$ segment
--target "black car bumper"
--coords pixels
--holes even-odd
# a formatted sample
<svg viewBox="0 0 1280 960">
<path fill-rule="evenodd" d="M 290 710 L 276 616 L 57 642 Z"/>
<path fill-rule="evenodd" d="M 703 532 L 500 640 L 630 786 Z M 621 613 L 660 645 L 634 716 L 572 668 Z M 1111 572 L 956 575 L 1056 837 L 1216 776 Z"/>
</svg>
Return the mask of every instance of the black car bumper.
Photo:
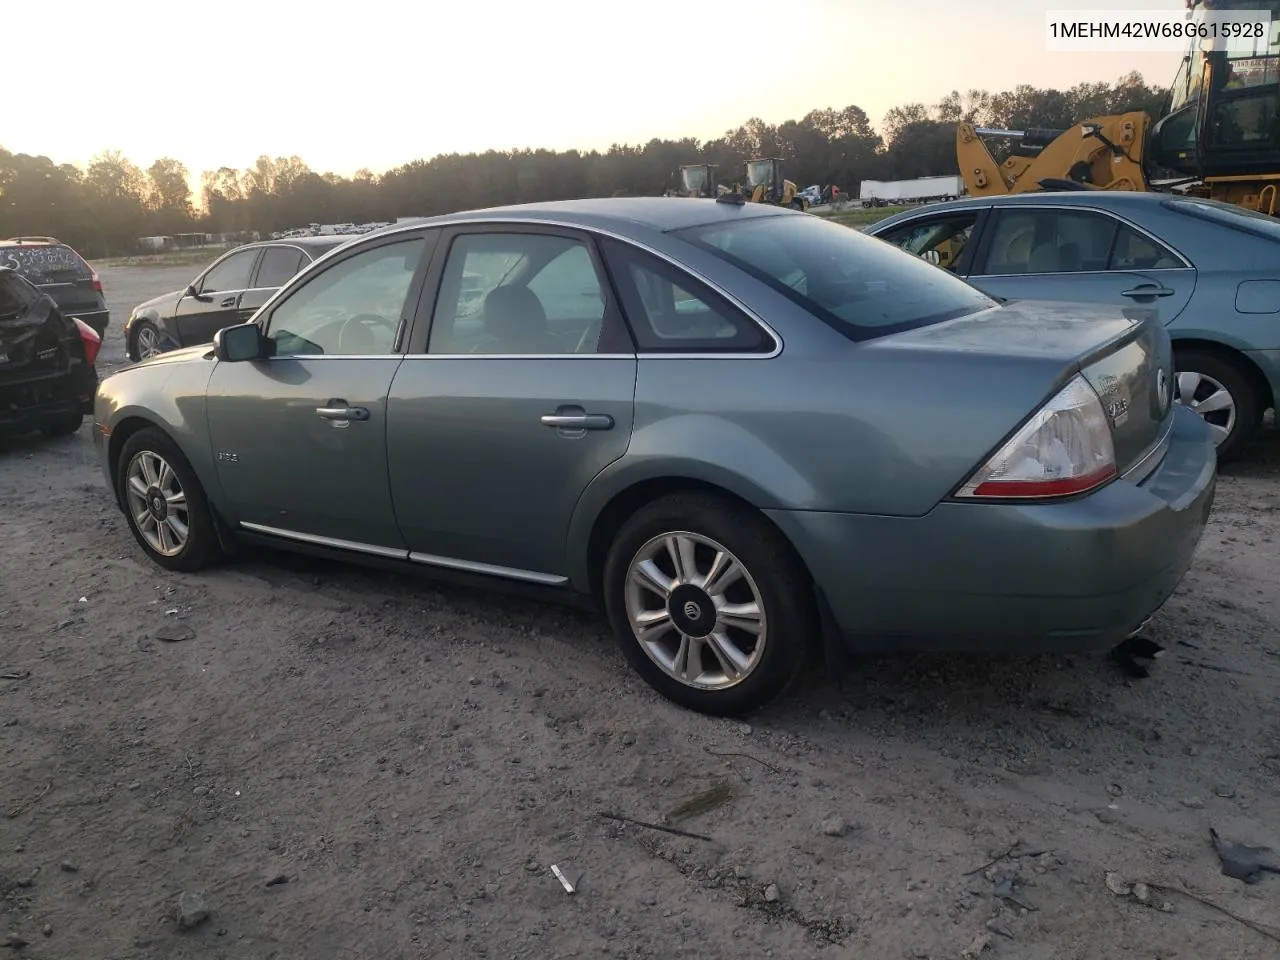
<svg viewBox="0 0 1280 960">
<path fill-rule="evenodd" d="M 84 312 L 74 312 L 68 311 L 66 315 L 76 317 L 91 327 L 100 337 L 104 337 L 106 329 L 109 323 L 109 310 L 104 310 Z"/>
<path fill-rule="evenodd" d="M 96 372 L 92 367 L 78 366 L 69 371 L 48 377 L 13 383 L 0 382 L 0 436 L 14 436 L 32 432 L 75 416 L 92 414 L 98 379 Z"/>
</svg>

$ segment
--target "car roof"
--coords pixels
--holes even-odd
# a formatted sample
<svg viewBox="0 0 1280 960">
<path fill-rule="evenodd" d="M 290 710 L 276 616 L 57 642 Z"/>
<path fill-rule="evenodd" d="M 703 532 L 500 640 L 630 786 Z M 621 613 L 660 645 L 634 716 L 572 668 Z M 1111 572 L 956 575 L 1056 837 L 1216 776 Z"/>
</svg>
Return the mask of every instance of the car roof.
<svg viewBox="0 0 1280 960">
<path fill-rule="evenodd" d="M 32 247 L 65 246 L 69 247 L 70 245 L 55 238 L 47 237 L 25 237 L 23 238 L 0 239 L 0 247 L 12 248 L 13 247 Z"/>
<path fill-rule="evenodd" d="M 403 221 L 377 232 L 389 232 L 410 227 L 499 218 L 513 220 L 553 220 L 584 227 L 631 224 L 663 232 L 729 221 L 800 213 L 772 205 L 747 203 L 736 204 L 705 198 L 651 197 L 621 197 L 540 202 L 492 207 Z"/>
<path fill-rule="evenodd" d="M 868 226 L 867 231 L 873 231 L 883 225 L 907 219 L 923 213 L 958 211 L 985 206 L 1042 206 L 1046 204 L 1072 206 L 1100 207 L 1114 209 L 1141 208 L 1145 205 L 1158 205 L 1179 194 L 1158 191 L 1064 190 L 1041 190 L 1014 194 L 987 196 L 970 196 L 953 200 L 923 204 L 901 211 Z"/>
</svg>

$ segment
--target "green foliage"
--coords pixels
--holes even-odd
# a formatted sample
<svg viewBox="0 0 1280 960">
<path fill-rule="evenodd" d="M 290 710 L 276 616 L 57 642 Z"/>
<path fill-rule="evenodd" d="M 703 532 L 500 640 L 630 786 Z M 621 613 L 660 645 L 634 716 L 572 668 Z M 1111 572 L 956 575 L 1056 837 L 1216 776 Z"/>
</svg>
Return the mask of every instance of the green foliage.
<svg viewBox="0 0 1280 960">
<path fill-rule="evenodd" d="M 116 151 L 95 156 L 86 170 L 0 149 L 0 236 L 53 234 L 91 257 L 134 254 L 139 236 L 194 232 L 265 235 L 314 223 L 368 222 L 503 204 L 571 198 L 661 194 L 678 183 L 677 167 L 685 163 L 713 163 L 722 184 L 740 180 L 743 161 L 756 156 L 783 157 L 786 176 L 799 186 L 836 184 L 852 195 L 864 179 L 889 180 L 956 172 L 954 129 L 960 119 L 993 127 L 1067 127 L 1087 117 L 1138 109 L 1157 115 L 1165 94 L 1132 72 L 1113 83 L 1084 83 L 1065 91 L 1020 86 L 1000 93 L 953 91 L 935 105 L 907 104 L 889 110 L 878 133 L 861 107 L 822 108 L 775 126 L 757 117 L 711 141 L 653 139 L 644 145 L 616 144 L 605 151 L 493 150 L 478 154 L 448 154 L 411 162 L 378 175 L 363 169 L 350 178 L 313 172 L 299 157 L 260 157 L 250 169 L 221 168 L 201 173 L 197 213 L 183 164 L 163 157 L 144 172 Z"/>
</svg>

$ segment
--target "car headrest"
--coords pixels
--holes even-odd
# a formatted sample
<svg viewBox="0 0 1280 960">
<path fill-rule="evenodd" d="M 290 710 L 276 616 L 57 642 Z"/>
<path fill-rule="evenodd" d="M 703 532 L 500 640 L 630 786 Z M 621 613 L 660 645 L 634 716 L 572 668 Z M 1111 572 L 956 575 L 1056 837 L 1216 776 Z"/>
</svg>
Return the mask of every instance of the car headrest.
<svg viewBox="0 0 1280 960">
<path fill-rule="evenodd" d="M 493 289 L 486 297 L 484 303 L 484 326 L 487 333 L 498 338 L 526 338 L 545 332 L 547 319 L 544 308 L 535 294 L 525 286 L 503 286 Z"/>
</svg>

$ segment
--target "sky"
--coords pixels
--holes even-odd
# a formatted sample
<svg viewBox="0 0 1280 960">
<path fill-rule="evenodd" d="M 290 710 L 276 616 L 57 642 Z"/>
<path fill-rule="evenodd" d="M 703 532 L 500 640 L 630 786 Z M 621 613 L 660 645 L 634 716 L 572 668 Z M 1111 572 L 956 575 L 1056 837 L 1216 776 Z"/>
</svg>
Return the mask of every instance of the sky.
<svg viewBox="0 0 1280 960">
<path fill-rule="evenodd" d="M 82 165 L 103 149 L 116 149 L 144 168 L 163 155 L 183 161 L 197 181 L 201 170 L 250 166 L 258 155 L 299 156 L 313 169 L 349 175 L 363 166 L 377 172 L 433 154 L 524 147 L 607 149 L 612 143 L 642 143 L 654 137 L 712 139 L 754 116 L 776 124 L 818 108 L 860 105 L 878 127 L 887 109 L 906 102 L 934 103 L 952 89 L 1004 90 L 1021 83 L 1062 88 L 1084 81 L 1112 81 L 1133 68 L 1162 88 L 1172 80 L 1180 54 L 1049 52 L 1045 36 L 1045 10 L 1182 9 L 1182 0 L 788 0 L 696 3 L 689 0 L 400 0 L 359 0 L 355 3 L 222 0 L 206 3 L 141 0 L 65 0 L 57 5 L 20 4 L 4 12 L 5 33 L 37 39 L 53 10 L 60 25 L 43 41 L 6 44 L 0 147 Z"/>
</svg>

